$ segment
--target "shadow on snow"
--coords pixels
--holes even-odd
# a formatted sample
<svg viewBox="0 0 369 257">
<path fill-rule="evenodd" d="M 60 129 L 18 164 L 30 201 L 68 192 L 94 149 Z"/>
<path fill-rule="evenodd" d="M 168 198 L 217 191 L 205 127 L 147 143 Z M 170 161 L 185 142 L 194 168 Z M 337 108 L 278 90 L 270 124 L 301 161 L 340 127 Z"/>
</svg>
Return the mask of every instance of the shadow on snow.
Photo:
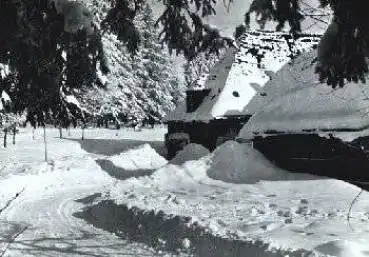
<svg viewBox="0 0 369 257">
<path fill-rule="evenodd" d="M 123 139 L 83 139 L 85 140 L 77 139 L 68 139 L 79 143 L 84 151 L 90 153 L 108 156 L 118 155 L 119 154 L 145 144 L 149 144 L 157 153 L 164 157 L 166 156 L 166 151 L 163 141 L 146 141 Z"/>
<path fill-rule="evenodd" d="M 134 177 L 136 178 L 144 176 L 148 176 L 152 174 L 155 170 L 156 169 L 145 169 L 127 170 L 123 168 L 116 166 L 112 161 L 103 159 L 98 159 L 96 161 L 103 170 L 107 172 L 110 176 L 120 180 L 125 180 Z"/>
<path fill-rule="evenodd" d="M 21 234 L 22 229 L 26 233 L 35 228 L 30 227 L 25 229 L 28 225 L 15 223 L 6 221 L 1 221 L 1 227 L 7 229 L 0 231 L 0 256 L 13 256 L 9 254 L 23 255 L 25 252 L 27 256 L 40 256 L 44 257 L 65 256 L 89 256 L 93 257 L 124 256 L 133 256 L 135 252 L 127 253 L 128 252 L 121 249 L 130 249 L 130 242 L 121 240 L 116 243 L 107 242 L 103 243 L 103 237 L 98 234 L 94 234 L 83 230 L 79 231 L 79 235 L 57 236 L 53 237 L 47 236 L 39 236 L 35 235 L 31 238 L 25 239 Z"/>
<path fill-rule="evenodd" d="M 98 228 L 114 233 L 124 239 L 146 244 L 153 249 L 176 253 L 182 252 L 192 256 L 207 257 L 224 257 L 231 256 L 235 257 L 248 256 L 270 257 L 283 256 L 302 256 L 309 253 L 301 249 L 294 252 L 278 250 L 272 251 L 268 249 L 269 245 L 258 240 L 250 242 L 237 239 L 236 235 L 230 235 L 230 238 L 222 238 L 211 234 L 195 223 L 191 225 L 189 222 L 191 218 L 187 217 L 171 216 L 165 215 L 164 212 L 144 211 L 135 207 L 130 209 L 126 206 L 122 205 L 116 205 L 112 200 L 106 200 L 85 208 L 80 212 L 74 214 L 75 217 L 80 218 Z M 190 248 L 185 249 L 183 243 L 185 239 L 190 241 Z"/>
</svg>

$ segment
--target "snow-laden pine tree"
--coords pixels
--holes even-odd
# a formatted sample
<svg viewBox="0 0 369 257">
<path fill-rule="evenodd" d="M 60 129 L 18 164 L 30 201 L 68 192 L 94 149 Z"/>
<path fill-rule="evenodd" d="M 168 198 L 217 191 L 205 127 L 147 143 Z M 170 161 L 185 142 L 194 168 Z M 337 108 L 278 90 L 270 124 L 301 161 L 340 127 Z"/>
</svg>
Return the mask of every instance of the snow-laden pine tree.
<svg viewBox="0 0 369 257">
<path fill-rule="evenodd" d="M 167 112 L 172 110 L 178 102 L 182 100 L 184 95 L 184 83 L 167 49 L 163 47 L 159 40 L 159 31 L 155 26 L 155 21 L 149 5 L 147 4 L 141 8 L 133 21 L 140 36 L 139 49 L 132 55 L 130 47 L 118 39 L 119 37 L 108 30 L 102 34 L 102 38 L 103 48 L 110 71 L 107 75 L 100 72 L 97 73 L 101 87 L 96 86 L 91 90 L 86 90 L 80 94 L 81 104 L 95 114 L 95 118 L 100 121 L 100 125 L 107 125 L 108 121 L 115 123 L 121 122 L 134 125 L 138 123 L 145 122 L 161 121 Z M 95 13 L 95 18 L 96 22 L 100 22 L 106 16 L 109 6 L 107 1 L 101 1 L 97 2 L 92 0 L 86 2 L 91 10 Z"/>
<path fill-rule="evenodd" d="M 18 114 L 26 113 L 28 121 L 34 126 L 44 126 L 48 122 L 55 120 L 78 118 L 69 110 L 72 115 L 66 116 L 61 115 L 69 113 L 59 108 L 64 108 L 67 103 L 63 94 L 72 92 L 72 89 L 90 86 L 96 81 L 96 65 L 103 72 L 107 71 L 104 61 L 99 32 L 91 19 L 91 14 L 83 3 L 64 0 L 47 0 L 41 1 L 35 0 L 5 1 L 1 0 L 0 5 L 0 29 L 2 33 L 0 39 L 0 62 L 9 67 L 8 81 L 0 85 L 0 90 L 8 93 L 12 101 L 12 112 Z"/>
<path fill-rule="evenodd" d="M 212 68 L 217 62 L 219 59 L 219 55 L 215 54 L 203 53 L 199 53 L 196 57 L 191 60 L 187 61 L 184 66 L 184 73 L 186 84 L 186 89 L 191 89 L 202 88 Z M 220 51 L 220 55 L 223 54 L 223 51 Z"/>
<path fill-rule="evenodd" d="M 141 90 L 141 95 L 143 102 L 143 109 L 146 114 L 145 120 L 153 122 L 154 121 L 161 121 L 168 112 L 174 109 L 176 105 L 183 97 L 183 90 L 177 77 L 170 57 L 168 54 L 167 50 L 158 40 L 158 33 L 150 6 L 146 5 L 142 10 L 142 13 L 137 16 L 138 27 L 141 32 L 141 43 L 140 48 L 136 56 L 134 56 L 133 67 L 136 71 L 135 75 L 141 83 L 138 85 Z"/>
</svg>

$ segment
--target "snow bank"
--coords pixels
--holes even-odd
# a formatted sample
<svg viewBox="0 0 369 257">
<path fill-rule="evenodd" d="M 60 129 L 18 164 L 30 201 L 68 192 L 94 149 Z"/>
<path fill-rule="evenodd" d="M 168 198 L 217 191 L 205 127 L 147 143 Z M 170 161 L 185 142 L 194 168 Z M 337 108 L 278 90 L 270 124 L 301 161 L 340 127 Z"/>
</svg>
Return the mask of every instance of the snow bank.
<svg viewBox="0 0 369 257">
<path fill-rule="evenodd" d="M 180 165 L 188 161 L 195 160 L 197 160 L 209 154 L 210 153 L 208 149 L 201 145 L 192 143 L 187 145 L 180 151 L 177 154 L 170 162 L 170 163 L 178 165 Z"/>
<path fill-rule="evenodd" d="M 126 170 L 133 170 L 152 169 L 156 169 L 161 167 L 167 164 L 167 160 L 160 155 L 148 144 L 144 144 L 136 148 L 132 149 L 110 158 L 108 159 L 111 161 L 117 166 L 125 169 Z"/>
<path fill-rule="evenodd" d="M 214 235 L 226 238 L 235 238 L 249 242 L 260 240 L 269 246 L 271 250 L 276 249 L 289 251 L 302 249 L 317 254 L 311 256 L 322 256 L 329 254 L 339 256 L 363 256 L 369 240 L 368 232 L 369 212 L 369 194 L 364 192 L 352 209 L 350 217 L 351 228 L 347 223 L 347 215 L 349 204 L 361 190 L 357 187 L 342 181 L 300 174 L 290 174 L 276 168 L 259 153 L 247 146 L 232 142 L 228 142 L 221 146 L 212 154 L 195 161 L 189 161 L 180 166 L 171 164 L 164 166 L 149 176 L 120 181 L 112 187 L 107 195 L 115 199 L 116 203 L 149 211 L 162 211 L 170 217 L 176 216 L 191 217 L 190 223 L 196 223 Z M 336 240 L 342 240 L 350 243 L 341 243 Z M 235 182 L 229 184 L 223 181 Z"/>
<path fill-rule="evenodd" d="M 368 240 L 358 239 L 358 242 L 346 240 L 335 240 L 321 245 L 317 247 L 316 246 L 316 250 L 322 253 L 330 256 L 349 257 L 353 256 L 358 257 L 363 257 L 368 256 L 369 247 Z"/>
<path fill-rule="evenodd" d="M 253 149 L 248 145 L 244 144 L 240 144 L 234 141 L 228 141 L 216 149 L 213 154 L 211 167 L 207 173 L 211 178 L 232 183 L 254 183 L 261 180 L 271 179 L 275 180 L 282 179 L 287 176 L 286 172 L 281 170 L 268 161 L 261 153 Z"/>
</svg>

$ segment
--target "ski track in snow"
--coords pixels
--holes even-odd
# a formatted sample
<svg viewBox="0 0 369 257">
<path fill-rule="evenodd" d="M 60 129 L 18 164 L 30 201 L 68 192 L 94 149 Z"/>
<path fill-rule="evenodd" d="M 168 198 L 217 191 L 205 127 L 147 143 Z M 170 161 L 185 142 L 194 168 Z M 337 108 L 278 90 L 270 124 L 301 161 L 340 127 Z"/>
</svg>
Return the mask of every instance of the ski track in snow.
<svg viewBox="0 0 369 257">
<path fill-rule="evenodd" d="M 38 130 L 36 141 L 32 141 L 32 134 L 30 129 L 16 136 L 21 143 L 0 149 L 0 208 L 25 186 L 25 190 L 0 215 L 0 256 L 139 256 L 162 256 L 143 244 L 128 242 L 111 233 L 96 228 L 73 215 L 83 209 L 86 205 L 77 200 L 108 190 L 115 180 L 102 170 L 95 161 L 96 158 L 108 158 L 101 155 L 93 154 L 83 151 L 77 142 L 65 139 L 60 140 L 56 130 L 47 130 L 49 140 L 48 144 L 50 161 L 48 165 L 42 162 L 43 154 L 42 134 Z M 128 131 L 122 137 L 143 136 L 148 131 L 137 133 Z M 101 137 L 110 138 L 115 131 L 106 131 Z M 76 139 L 80 136 L 78 130 L 73 131 Z M 96 131 L 91 130 L 89 135 L 95 137 Z M 155 135 L 150 138 L 155 139 Z"/>
</svg>

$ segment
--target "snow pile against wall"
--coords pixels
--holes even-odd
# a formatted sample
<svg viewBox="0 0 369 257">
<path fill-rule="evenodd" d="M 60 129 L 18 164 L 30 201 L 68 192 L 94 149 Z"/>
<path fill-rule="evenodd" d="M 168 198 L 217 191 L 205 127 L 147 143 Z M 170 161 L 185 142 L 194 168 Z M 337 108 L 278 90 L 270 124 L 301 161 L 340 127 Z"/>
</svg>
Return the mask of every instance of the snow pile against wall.
<svg viewBox="0 0 369 257">
<path fill-rule="evenodd" d="M 361 190 L 357 187 L 341 181 L 303 174 L 280 175 L 285 171 L 278 170 L 262 156 L 250 148 L 233 142 L 229 142 L 217 149 L 215 153 L 196 161 L 190 161 L 180 166 L 170 164 L 159 169 L 150 176 L 119 181 L 107 194 L 115 200 L 117 204 L 138 208 L 148 212 L 152 210 L 156 213 L 163 212 L 170 217 L 178 216 L 189 217 L 188 225 L 195 223 L 207 229 L 209 233 L 225 238 L 241 240 L 251 243 L 259 239 L 267 245 L 265 251 L 272 251 L 278 249 L 289 251 L 300 250 L 311 251 L 313 256 L 323 256 L 327 255 L 338 256 L 364 256 L 368 248 L 369 195 L 364 192 L 351 211 L 350 226 L 347 222 L 347 215 L 349 204 Z M 211 178 L 215 174 L 222 180 L 232 180 L 236 183 L 229 183 Z M 239 171 L 231 169 L 227 166 L 239 166 Z M 225 172 L 233 172 L 235 176 L 227 177 Z M 253 256 L 249 252 L 243 252 L 245 256 Z M 223 170 L 222 174 L 212 169 Z M 242 161 L 240 151 L 246 161 Z M 300 256 L 295 253 L 289 256 Z M 246 175 L 240 171 L 247 171 Z"/>
<path fill-rule="evenodd" d="M 134 149 L 129 150 L 120 154 L 121 155 L 114 156 L 109 159 L 111 161 L 117 166 L 122 168 L 126 170 L 138 170 L 153 169 L 157 169 L 167 164 L 167 160 L 161 156 L 148 144 L 143 145 L 138 147 Z"/>
<path fill-rule="evenodd" d="M 180 165 L 188 161 L 195 160 L 197 160 L 209 154 L 209 150 L 201 145 L 192 143 L 187 145 L 180 151 L 177 154 L 170 162 L 172 164 Z"/>
<path fill-rule="evenodd" d="M 281 170 L 268 161 L 261 153 L 245 144 L 240 144 L 234 141 L 228 141 L 216 149 L 213 154 L 211 160 L 211 166 L 207 173 L 210 178 L 236 184 L 249 183 L 254 183 L 263 180 L 278 180 L 286 178 L 289 174 L 285 171 Z"/>
<path fill-rule="evenodd" d="M 259 96 L 254 98 L 247 107 L 256 113 L 249 121 L 240 132 L 239 137 L 244 138 L 249 138 L 253 136 L 254 132 L 262 133 L 268 131 L 273 131 L 290 132 L 294 133 L 308 130 L 320 132 L 318 130 L 343 130 L 347 129 L 360 130 L 367 128 L 369 125 L 369 103 L 368 99 L 369 93 L 369 89 L 367 85 L 362 83 L 348 83 L 342 88 L 334 89 L 324 84 L 320 83 L 317 74 L 314 73 L 315 66 L 313 62 L 317 53 L 313 51 L 302 55 L 291 64 L 286 64 L 264 88 L 265 96 Z"/>
</svg>

